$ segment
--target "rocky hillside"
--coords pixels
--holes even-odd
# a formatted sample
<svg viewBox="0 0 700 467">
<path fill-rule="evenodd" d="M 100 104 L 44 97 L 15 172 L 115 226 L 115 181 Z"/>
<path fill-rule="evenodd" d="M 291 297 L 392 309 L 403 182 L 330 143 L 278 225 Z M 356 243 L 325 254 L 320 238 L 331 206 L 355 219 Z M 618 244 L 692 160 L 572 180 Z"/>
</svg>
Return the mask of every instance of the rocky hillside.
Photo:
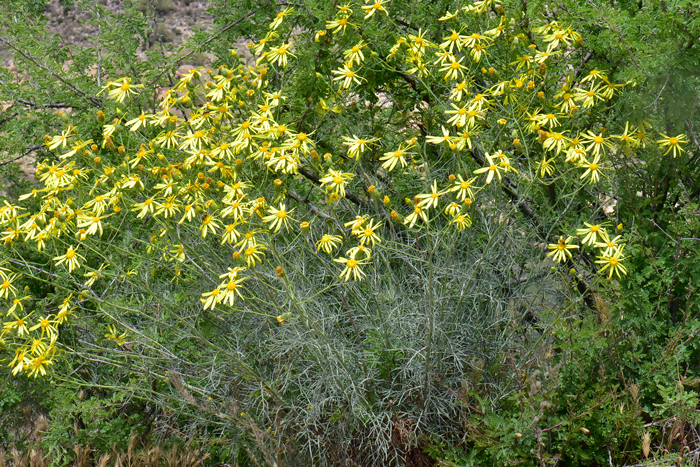
<svg viewBox="0 0 700 467">
<path fill-rule="evenodd" d="M 159 42 L 171 44 L 176 47 L 180 45 L 190 36 L 195 26 L 208 27 L 212 22 L 211 18 L 207 13 L 208 4 L 207 0 L 139 0 L 139 10 L 153 23 L 155 31 L 152 35 L 148 44 L 143 44 L 142 53 Z M 48 5 L 45 14 L 49 20 L 48 26 L 63 38 L 68 43 L 78 45 L 87 45 L 88 36 L 95 33 L 90 26 L 81 22 L 89 18 L 93 13 L 80 8 L 65 5 L 59 0 L 51 0 Z M 107 9 L 116 13 L 123 12 L 124 0 L 99 0 Z"/>
</svg>

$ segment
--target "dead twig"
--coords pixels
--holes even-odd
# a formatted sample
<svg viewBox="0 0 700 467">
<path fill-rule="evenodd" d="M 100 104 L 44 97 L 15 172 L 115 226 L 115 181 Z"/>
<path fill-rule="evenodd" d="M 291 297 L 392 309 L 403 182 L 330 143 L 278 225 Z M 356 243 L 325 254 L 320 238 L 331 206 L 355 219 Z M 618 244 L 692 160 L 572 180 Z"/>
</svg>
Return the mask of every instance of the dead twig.
<svg viewBox="0 0 700 467">
<path fill-rule="evenodd" d="M 87 93 L 65 79 L 59 74 L 41 63 L 33 57 L 21 50 L 5 37 L 0 36 L 0 40 L 12 49 L 41 69 L 49 73 L 62 83 L 67 86 L 79 95 L 87 99 L 95 106 L 102 107 L 103 104 L 101 100 Z M 6 23 L 2 23 L 4 27 L 9 29 Z"/>
</svg>

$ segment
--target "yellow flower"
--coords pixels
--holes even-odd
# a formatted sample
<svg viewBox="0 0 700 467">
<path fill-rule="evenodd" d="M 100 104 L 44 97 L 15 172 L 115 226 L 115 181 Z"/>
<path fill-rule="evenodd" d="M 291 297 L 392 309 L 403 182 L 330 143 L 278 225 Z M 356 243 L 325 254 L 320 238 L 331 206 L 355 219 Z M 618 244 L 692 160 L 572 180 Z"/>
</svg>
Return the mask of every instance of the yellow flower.
<svg viewBox="0 0 700 467">
<path fill-rule="evenodd" d="M 384 156 L 380 157 L 380 160 L 383 161 L 382 167 L 388 169 L 386 170 L 392 171 L 400 161 L 401 167 L 406 167 L 407 163 L 406 156 L 412 155 L 416 153 L 410 152 L 406 152 L 413 148 L 413 143 L 409 143 L 405 147 L 403 143 L 396 151 L 384 153 Z"/>
<path fill-rule="evenodd" d="M 370 144 L 378 140 L 378 138 L 359 138 L 353 134 L 352 137 L 343 136 L 342 139 L 344 140 L 342 144 L 345 146 L 348 146 L 348 156 L 359 160 L 360 155 L 365 151 Z"/>
<path fill-rule="evenodd" d="M 600 159 L 600 155 L 599 154 L 594 157 L 593 162 L 589 163 L 584 160 L 581 164 L 581 168 L 586 168 L 586 171 L 580 176 L 580 180 L 590 176 L 589 184 L 597 183 L 599 180 L 602 167 L 598 164 Z"/>
<path fill-rule="evenodd" d="M 359 85 L 364 78 L 359 77 L 353 69 L 352 71 L 352 63 L 345 63 L 342 68 L 336 70 L 332 70 L 332 74 L 337 75 L 332 81 L 341 82 L 342 89 L 347 89 L 354 83 Z"/>
<path fill-rule="evenodd" d="M 243 277 L 239 278 L 235 274 L 233 277 L 229 277 L 229 280 L 219 285 L 219 290 L 223 293 L 219 295 L 218 301 L 225 304 L 229 303 L 229 306 L 233 306 L 236 296 L 243 298 L 241 291 L 242 287 L 239 285 L 247 278 Z"/>
<path fill-rule="evenodd" d="M 341 16 L 343 17 L 326 22 L 326 29 L 332 29 L 334 34 L 342 30 L 344 36 L 346 27 L 349 25 L 352 26 L 356 26 L 356 24 L 351 24 L 346 16 Z"/>
<path fill-rule="evenodd" d="M 337 194 L 341 197 L 345 197 L 345 186 L 349 180 L 351 180 L 355 175 L 351 173 L 344 173 L 331 169 L 329 169 L 328 175 L 320 179 L 322 186 L 328 185 L 332 192 Z"/>
<path fill-rule="evenodd" d="M 455 224 L 460 232 L 464 230 L 465 227 L 471 227 L 472 223 L 471 219 L 468 213 L 464 213 L 456 216 L 455 215 L 454 219 L 450 222 Z"/>
<path fill-rule="evenodd" d="M 274 30 L 278 28 L 279 26 L 283 21 L 284 17 L 288 15 L 292 12 L 293 12 L 293 8 L 288 8 L 284 10 L 279 12 L 276 17 L 273 21 L 269 26 L 270 29 Z"/>
<path fill-rule="evenodd" d="M 680 143 L 689 143 L 686 139 L 686 135 L 682 134 L 672 137 L 670 137 L 662 133 L 661 132 L 662 139 L 657 141 L 661 148 L 668 147 L 668 150 L 662 155 L 666 155 L 672 151 L 674 159 L 685 151 L 680 147 Z"/>
<path fill-rule="evenodd" d="M 113 323 L 107 326 L 109 332 L 104 336 L 107 338 L 114 341 L 119 346 L 123 345 L 126 341 L 127 337 L 127 333 L 118 333 L 116 326 Z"/>
<path fill-rule="evenodd" d="M 217 233 L 217 229 L 221 229 L 221 225 L 218 220 L 217 220 L 212 216 L 206 213 L 203 217 L 202 223 L 200 227 L 202 234 L 202 238 L 206 238 L 209 231 L 211 231 L 213 235 Z"/>
<path fill-rule="evenodd" d="M 413 227 L 419 218 L 423 220 L 423 222 L 428 223 L 427 215 L 424 210 L 422 210 L 419 206 L 415 206 L 413 212 L 407 216 L 404 220 L 404 224 L 408 224 L 410 229 Z"/>
<path fill-rule="evenodd" d="M 131 120 L 127 121 L 125 125 L 129 127 L 130 131 L 133 132 L 137 131 L 142 125 L 145 129 L 148 125 L 148 119 L 153 116 L 145 114 L 140 114 L 139 116 Z"/>
<path fill-rule="evenodd" d="M 458 203 L 454 202 L 450 202 L 446 207 L 444 211 L 446 215 L 448 215 L 452 217 L 453 218 L 458 215 L 459 215 L 461 211 L 461 207 Z"/>
<path fill-rule="evenodd" d="M 25 334 L 29 333 L 28 327 L 27 329 L 28 319 L 31 314 L 27 315 L 20 319 L 15 313 L 11 313 L 12 316 L 14 316 L 15 320 L 6 322 L 3 323 L 4 327 L 3 332 L 6 331 L 16 330 L 17 336 L 21 337 Z"/>
<path fill-rule="evenodd" d="M 75 127 L 68 125 L 66 130 L 62 131 L 61 135 L 55 136 L 49 139 L 47 143 L 50 150 L 56 149 L 60 146 L 65 147 L 69 136 L 71 133 L 75 132 Z"/>
<path fill-rule="evenodd" d="M 582 243 L 587 245 L 592 246 L 596 243 L 598 236 L 603 240 L 607 242 L 609 237 L 604 227 L 612 225 L 608 222 L 593 225 L 586 222 L 583 223 L 587 226 L 587 228 L 581 229 L 577 229 L 577 235 L 585 235 L 584 240 L 583 238 Z"/>
<path fill-rule="evenodd" d="M 603 250 L 601 253 L 602 256 L 607 257 L 613 256 L 619 248 L 618 241 L 622 238 L 619 235 L 612 239 L 606 238 L 601 242 L 597 242 L 594 246 Z"/>
<path fill-rule="evenodd" d="M 372 218 L 369 223 L 361 228 L 352 232 L 359 237 L 361 245 L 365 245 L 371 243 L 373 248 L 375 245 L 375 243 L 381 243 L 381 238 L 376 235 L 375 231 L 379 228 L 379 224 L 375 222 Z"/>
<path fill-rule="evenodd" d="M 154 214 L 157 216 L 161 215 L 167 219 L 171 217 L 180 212 L 180 204 L 176 201 L 174 196 L 170 196 L 163 204 L 158 204 L 158 207 Z"/>
<path fill-rule="evenodd" d="M 332 260 L 345 265 L 345 268 L 340 272 L 339 278 L 344 278 L 345 282 L 349 281 L 351 274 L 354 280 L 358 281 L 363 280 L 361 279 L 367 275 L 361 270 L 360 266 L 365 265 L 370 263 L 366 260 L 361 260 L 355 259 L 351 257 L 349 258 L 342 257 Z"/>
<path fill-rule="evenodd" d="M 362 40 L 351 48 L 343 52 L 344 58 L 350 63 L 356 62 L 359 65 L 364 58 L 362 51 L 363 48 L 368 45 Z"/>
<path fill-rule="evenodd" d="M 376 11 L 381 11 L 385 12 L 388 17 L 388 11 L 384 8 L 384 4 L 389 2 L 389 0 L 374 0 L 371 4 L 360 7 L 367 12 L 363 19 L 367 19 L 373 16 Z"/>
<path fill-rule="evenodd" d="M 289 216 L 293 210 L 287 212 L 286 207 L 284 203 L 280 203 L 279 210 L 272 206 L 268 207 L 268 216 L 263 217 L 263 222 L 270 223 L 269 228 L 270 230 L 274 230 L 276 234 L 279 230 L 283 225 L 287 231 L 289 228 L 289 222 L 290 218 Z"/>
<path fill-rule="evenodd" d="M 86 259 L 80 255 L 76 253 L 75 249 L 71 246 L 64 255 L 53 258 L 57 265 L 61 265 L 65 262 L 68 267 L 69 273 L 72 273 L 74 269 L 79 269 L 81 266 L 78 261 L 78 259 Z"/>
<path fill-rule="evenodd" d="M 443 38 L 444 42 L 440 44 L 440 48 L 445 49 L 449 49 L 450 53 L 454 51 L 452 50 L 456 47 L 459 52 L 462 47 L 462 42 L 468 37 L 464 36 L 461 36 L 458 32 L 451 28 L 451 34 Z"/>
<path fill-rule="evenodd" d="M 460 79 L 464 77 L 464 70 L 468 70 L 462 63 L 464 57 L 460 57 L 457 61 L 453 57 L 450 62 L 443 64 L 444 65 L 438 70 L 445 75 L 442 77 L 447 81 Z"/>
<path fill-rule="evenodd" d="M 501 172 L 502 168 L 500 165 L 496 165 L 493 160 L 491 156 L 486 152 L 485 157 L 488 165 L 479 169 L 475 170 L 474 174 L 488 173 L 487 174 L 486 184 L 490 184 L 495 174 L 497 175 L 499 180 L 501 180 Z"/>
<path fill-rule="evenodd" d="M 344 226 L 346 227 L 350 227 L 352 231 L 353 235 L 357 231 L 361 230 L 362 227 L 367 220 L 369 220 L 369 216 L 365 215 L 361 216 L 356 216 L 354 220 L 345 223 Z"/>
<path fill-rule="evenodd" d="M 142 218 L 149 214 L 153 214 L 154 208 L 158 205 L 153 198 L 147 198 L 142 202 L 133 204 L 132 211 L 140 211 L 136 218 Z"/>
<path fill-rule="evenodd" d="M 554 159 L 548 159 L 544 158 L 540 163 L 539 161 L 540 174 L 543 179 L 546 176 L 551 177 L 554 173 L 555 169 L 554 164 Z"/>
<path fill-rule="evenodd" d="M 265 245 L 257 244 L 253 244 L 244 250 L 244 256 L 246 263 L 248 267 L 254 267 L 256 264 L 256 262 L 262 261 L 262 251 L 266 249 Z"/>
<path fill-rule="evenodd" d="M 17 290 L 12 283 L 18 276 L 17 274 L 5 275 L 0 271 L 0 298 L 8 299 L 10 292 L 15 298 Z"/>
<path fill-rule="evenodd" d="M 626 268 L 620 263 L 625 258 L 622 254 L 624 246 L 622 246 L 615 251 L 613 255 L 609 256 L 598 256 L 599 260 L 596 261 L 597 264 L 601 264 L 604 266 L 597 272 L 602 272 L 609 268 L 608 280 L 609 278 L 610 280 L 614 272 L 618 278 L 621 278 L 620 273 L 627 274 Z"/>
<path fill-rule="evenodd" d="M 82 215 L 78 215 L 78 228 L 87 228 L 86 233 L 88 235 L 94 235 L 99 231 L 100 237 L 103 233 L 103 227 L 101 222 L 103 218 L 98 215 L 92 216 Z"/>
<path fill-rule="evenodd" d="M 336 235 L 324 234 L 321 238 L 316 244 L 318 251 L 322 250 L 328 254 L 332 254 L 333 250 L 342 244 L 342 237 Z"/>
<path fill-rule="evenodd" d="M 426 138 L 426 142 L 433 144 L 440 144 L 445 142 L 449 144 L 453 143 L 455 138 L 450 135 L 450 131 L 441 125 L 441 130 L 443 134 L 442 136 L 434 136 L 428 135 Z"/>
<path fill-rule="evenodd" d="M 29 371 L 29 376 L 32 376 L 36 378 L 40 374 L 45 377 L 46 371 L 45 366 L 53 364 L 53 362 L 50 357 L 55 351 L 54 347 L 52 346 L 46 348 L 43 353 L 37 356 L 33 359 L 27 359 L 26 366 Z"/>
<path fill-rule="evenodd" d="M 271 48 L 266 58 L 269 62 L 273 64 L 277 63 L 277 65 L 282 67 L 286 67 L 288 57 L 295 57 L 295 55 L 288 51 L 293 45 L 293 41 L 288 42 L 290 43 L 283 44 L 276 48 Z"/>
<path fill-rule="evenodd" d="M 218 287 L 209 292 L 202 294 L 203 299 L 200 299 L 204 306 L 204 310 L 210 309 L 213 310 L 220 299 L 219 300 L 220 291 Z"/>
<path fill-rule="evenodd" d="M 564 135 L 567 131 L 562 132 L 552 132 L 547 134 L 547 139 L 543 143 L 543 148 L 546 150 L 552 150 L 556 149 L 557 156 L 563 149 L 564 145 L 568 143 L 568 138 Z"/>
<path fill-rule="evenodd" d="M 431 188 L 431 193 L 417 195 L 415 198 L 421 200 L 417 207 L 426 209 L 433 208 L 437 208 L 439 201 L 439 197 L 446 193 L 437 191 L 437 181 L 433 181 Z"/>
<path fill-rule="evenodd" d="M 604 148 L 612 148 L 612 144 L 608 141 L 602 136 L 602 132 L 597 135 L 589 130 L 586 134 L 581 137 L 581 142 L 588 145 L 585 149 L 587 152 L 593 150 L 593 155 L 598 156 L 602 150 L 604 153 Z"/>
<path fill-rule="evenodd" d="M 131 85 L 131 78 L 125 77 L 113 82 L 109 82 L 100 92 L 104 91 L 104 90 L 109 88 L 108 97 L 115 100 L 116 102 L 121 103 L 127 96 L 136 95 L 134 88 L 144 87 L 144 85 Z"/>
<path fill-rule="evenodd" d="M 569 236 L 566 240 L 561 236 L 556 244 L 549 244 L 548 246 L 551 251 L 547 256 L 552 256 L 554 261 L 558 263 L 565 262 L 567 258 L 572 258 L 571 252 L 570 250 L 579 248 L 579 246 L 570 244 L 574 237 Z"/>
<path fill-rule="evenodd" d="M 240 233 L 236 229 L 236 224 L 228 224 L 224 229 L 221 244 L 228 243 L 232 244 L 238 241 L 240 237 Z"/>
</svg>

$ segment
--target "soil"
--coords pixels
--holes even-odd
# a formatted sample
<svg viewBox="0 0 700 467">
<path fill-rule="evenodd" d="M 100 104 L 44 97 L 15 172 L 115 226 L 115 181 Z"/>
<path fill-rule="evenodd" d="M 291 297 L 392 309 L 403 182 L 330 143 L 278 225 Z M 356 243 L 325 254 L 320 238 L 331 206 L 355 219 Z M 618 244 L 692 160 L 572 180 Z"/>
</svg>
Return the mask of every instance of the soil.
<svg viewBox="0 0 700 467">
<path fill-rule="evenodd" d="M 141 58 L 145 60 L 145 52 L 157 42 L 172 44 L 176 48 L 191 36 L 195 27 L 208 28 L 212 23 L 212 18 L 207 14 L 208 0 L 139 0 L 139 9 L 154 25 L 155 32 L 148 44 L 143 44 L 139 52 Z M 46 8 L 45 15 L 48 19 L 48 27 L 53 31 L 61 35 L 64 41 L 75 46 L 89 46 L 89 36 L 96 33 L 91 25 L 80 22 L 91 18 L 93 13 L 77 7 L 66 6 L 59 0 L 51 0 Z M 124 0 L 100 0 L 101 4 L 113 13 L 124 13 Z"/>
</svg>

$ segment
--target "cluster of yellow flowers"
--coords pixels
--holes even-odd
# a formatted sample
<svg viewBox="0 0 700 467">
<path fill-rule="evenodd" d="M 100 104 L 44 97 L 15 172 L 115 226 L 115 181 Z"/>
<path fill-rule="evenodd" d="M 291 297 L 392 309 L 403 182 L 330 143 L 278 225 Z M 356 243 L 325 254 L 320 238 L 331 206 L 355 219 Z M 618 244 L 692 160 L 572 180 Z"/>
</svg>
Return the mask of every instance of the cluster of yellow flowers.
<svg viewBox="0 0 700 467">
<path fill-rule="evenodd" d="M 590 224 L 585 222 L 585 228 L 577 229 L 577 236 L 583 236 L 582 244 L 597 248 L 600 253 L 597 257 L 596 263 L 603 265 L 599 272 L 608 271 L 608 279 L 612 278 L 613 273 L 620 279 L 620 273 L 627 274 L 627 270 L 621 262 L 625 258 L 623 252 L 625 245 L 620 243 L 622 238 L 619 234 L 612 239 L 605 228 L 610 226 L 609 221 L 598 224 Z M 565 239 L 562 235 L 557 243 L 547 245 L 551 251 L 547 256 L 551 256 L 554 261 L 560 263 L 572 258 L 571 250 L 577 249 L 580 247 L 572 243 L 573 237 L 570 236 Z M 622 224 L 619 224 L 616 229 L 619 233 L 622 229 Z"/>
<path fill-rule="evenodd" d="M 492 29 L 466 34 L 458 18 L 490 11 L 493 0 L 482 0 L 439 18 L 454 23 L 439 45 L 428 40 L 427 30 L 399 38 L 386 57 L 378 57 L 369 38 L 353 42 L 349 48 L 335 47 L 341 65 L 326 78 L 334 100 L 367 82 L 359 74 L 368 59 L 390 71 L 403 67 L 402 74 L 413 88 L 431 77 L 446 85 L 444 119 L 439 135 L 408 135 L 399 142 L 358 132 L 338 136 L 335 145 L 346 154 L 319 156 L 315 140 L 286 118 L 284 88 L 269 80 L 269 66 L 280 73 L 293 57 L 294 42 L 282 40 L 278 30 L 294 9 L 280 11 L 264 37 L 248 46 L 257 59 L 254 67 L 239 64 L 211 69 L 196 68 L 183 75 L 155 108 L 129 118 L 118 108 L 110 121 L 102 110 L 96 114 L 102 125 L 101 141 L 94 141 L 69 124 L 59 136 L 46 136 L 45 144 L 58 158 L 38 164 L 37 177 L 44 186 L 22 196 L 19 201 L 33 204 L 33 210 L 7 202 L 0 208 L 1 246 L 9 252 L 16 241 L 51 254 L 54 269 L 64 268 L 87 298 L 97 281 L 108 276 L 106 252 L 100 251 L 98 239 L 107 233 L 114 236 L 126 218 L 139 219 L 152 234 L 147 250 L 159 252 L 165 262 L 177 265 L 189 260 L 188 244 L 181 240 L 180 229 L 189 229 L 229 250 L 234 266 L 220 276 L 221 284 L 200 296 L 204 309 L 233 304 L 244 297 L 244 284 L 253 268 L 259 267 L 282 235 L 314 237 L 317 250 L 332 256 L 348 239 L 355 244 L 331 261 L 342 265 L 337 280 L 362 280 L 373 257 L 373 250 L 385 243 L 380 230 L 391 222 L 418 229 L 441 218 L 459 233 L 472 225 L 469 211 L 482 190 L 497 180 L 531 171 L 526 162 L 530 153 L 543 154 L 535 172 L 545 184 L 557 174 L 555 162 L 561 156 L 590 185 L 605 177 L 605 158 L 612 152 L 647 145 L 650 127 L 644 122 L 626 127 L 622 134 L 609 136 L 605 130 L 578 132 L 561 127 L 596 105 L 612 99 L 624 84 L 613 84 L 602 70 L 592 70 L 579 81 L 571 74 L 555 93 L 546 79 L 551 62 L 582 42 L 580 34 L 555 22 L 533 29 L 535 40 L 513 33 L 504 14 Z M 16 261 L 0 269 L 0 299 L 12 301 L 0 340 L 19 340 L 11 365 L 13 373 L 44 374 L 55 353 L 58 326 L 65 323 L 74 305 L 70 294 L 54 313 L 38 319 L 24 313 L 23 303 L 33 298 L 19 297 L 15 283 L 31 266 Z M 370 175 L 357 167 L 370 160 L 379 160 L 383 176 L 418 173 L 430 190 L 412 195 L 400 194 L 409 207 L 404 217 L 398 212 L 404 209 L 373 185 L 366 190 L 369 200 L 349 204 L 343 213 L 334 208 Z M 586 225 L 584 243 L 600 249 L 601 272 L 625 273 L 620 236 L 611 239 L 602 225 Z M 463 154 L 478 147 L 478 135 L 495 125 L 502 130 L 512 127 L 512 147 L 486 151 L 482 168 L 470 169 Z M 341 42 L 348 28 L 355 28 L 353 4 L 342 4 L 323 30 L 316 32 L 316 42 Z M 425 153 L 427 143 L 454 157 L 461 172 L 444 180 L 430 179 Z M 108 83 L 103 90 L 117 104 L 130 103 L 140 86 L 125 77 Z M 500 41 L 519 58 L 498 69 L 481 67 Z M 390 17 L 387 0 L 374 0 L 361 6 L 364 22 Z M 312 205 L 294 190 L 303 184 L 324 187 L 326 209 Z M 312 232 L 311 223 L 336 215 L 350 232 Z M 563 237 L 550 247 L 555 262 L 566 261 L 575 245 Z M 662 136 L 659 145 L 680 156 L 686 136 Z M 110 327 L 107 337 L 121 344 L 126 337 Z M 321 112 L 339 111 L 321 101 Z M 373 201 L 381 208 L 374 215 L 368 214 Z M 173 266 L 174 280 L 182 269 Z M 355 164 L 346 172 L 340 164 Z"/>
</svg>

